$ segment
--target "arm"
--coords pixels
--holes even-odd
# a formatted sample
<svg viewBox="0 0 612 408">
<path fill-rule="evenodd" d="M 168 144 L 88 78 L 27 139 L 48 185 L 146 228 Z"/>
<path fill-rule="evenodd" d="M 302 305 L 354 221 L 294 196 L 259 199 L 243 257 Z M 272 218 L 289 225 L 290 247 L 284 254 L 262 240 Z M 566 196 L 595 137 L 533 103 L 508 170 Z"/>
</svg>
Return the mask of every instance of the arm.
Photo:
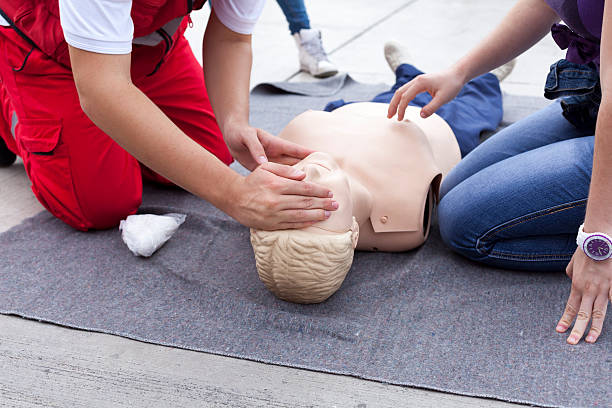
<svg viewBox="0 0 612 408">
<path fill-rule="evenodd" d="M 447 70 L 437 73 L 421 75 L 397 90 L 389 105 L 388 118 L 398 113 L 398 120 L 403 120 L 405 110 L 409 102 L 421 92 L 429 92 L 433 98 L 431 102 L 421 110 L 421 116 L 427 117 L 434 113 L 439 107 L 453 99 L 468 81 L 510 61 L 530 48 L 541 39 L 550 31 L 551 25 L 559 19 L 555 12 L 542 0 L 521 0 L 511 10 L 493 32 L 465 56 Z"/>
<path fill-rule="evenodd" d="M 498 26 L 477 46 L 455 64 L 454 68 L 464 83 L 512 60 L 529 49 L 549 33 L 552 25 L 560 20 L 557 14 L 542 0 L 521 0 L 514 6 Z"/>
<path fill-rule="evenodd" d="M 131 82 L 130 73 L 131 55 L 110 55 L 93 53 L 70 47 L 70 53 L 75 81 L 83 110 L 94 123 L 142 163 L 189 191 L 205 199 L 223 210 L 228 210 L 225 197 L 230 194 L 229 187 L 237 182 L 239 176 L 187 136 L 163 114 L 159 108 Z M 206 185 L 220 185 L 219 189 L 208 189 Z"/>
<path fill-rule="evenodd" d="M 612 51 L 612 3 L 608 2 L 605 6 L 601 45 L 601 63 L 600 76 L 602 92 L 602 99 L 597 120 L 592 174 L 584 227 L 585 232 L 601 231 L 612 235 L 612 218 L 610 211 L 612 200 L 612 163 L 610 159 L 612 155 Z M 576 318 L 574 327 L 567 341 L 571 344 L 577 344 L 582 337 L 590 320 L 592 319 L 591 328 L 586 338 L 586 342 L 595 342 L 601 333 L 609 300 L 612 300 L 612 259 L 598 262 L 587 257 L 582 250 L 578 247 L 566 271 L 572 280 L 572 287 L 565 311 L 557 326 L 557 331 L 565 332 Z"/>
<path fill-rule="evenodd" d="M 94 123 L 142 163 L 194 194 L 207 200 L 245 225 L 263 229 L 298 228 L 326 219 L 334 208 L 327 189 L 308 183 L 296 181 L 304 178 L 304 174 L 292 173 L 292 168 L 269 162 L 244 179 L 187 136 L 154 104 L 131 82 L 130 72 L 131 54 L 111 55 L 93 53 L 70 47 L 71 62 L 75 81 L 83 110 Z M 310 201 L 305 205 L 303 196 L 309 196 Z"/>
<path fill-rule="evenodd" d="M 206 84 L 212 107 L 225 140 L 233 156 L 242 164 L 251 170 L 260 164 L 270 160 L 286 164 L 295 164 L 313 151 L 301 146 L 281 140 L 260 129 L 249 126 L 249 88 L 252 59 L 251 36 L 233 32 L 220 21 L 213 8 L 207 26 L 203 42 L 203 61 Z"/>
</svg>

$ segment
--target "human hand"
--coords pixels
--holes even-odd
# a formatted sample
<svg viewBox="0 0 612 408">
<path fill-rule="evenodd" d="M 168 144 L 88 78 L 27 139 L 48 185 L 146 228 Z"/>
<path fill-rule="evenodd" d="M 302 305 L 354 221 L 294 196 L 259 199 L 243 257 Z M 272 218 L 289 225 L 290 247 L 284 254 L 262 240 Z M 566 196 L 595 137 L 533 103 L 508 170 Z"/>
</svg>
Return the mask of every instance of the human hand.
<svg viewBox="0 0 612 408">
<path fill-rule="evenodd" d="M 465 82 L 457 70 L 451 68 L 446 70 L 430 74 L 423 74 L 418 76 L 398 89 L 395 93 L 389 105 L 388 112 L 388 118 L 392 118 L 397 113 L 399 122 L 404 119 L 405 111 L 409 103 L 419 94 L 423 92 L 428 92 L 433 98 L 421 111 L 421 117 L 426 118 L 430 116 L 438 110 L 441 106 L 455 98 L 465 84 Z"/>
<path fill-rule="evenodd" d="M 228 128 L 224 134 L 224 139 L 233 157 L 237 160 L 245 167 L 251 171 L 259 165 L 269 161 L 290 165 L 295 164 L 313 152 L 313 151 L 296 144 L 289 142 L 274 136 L 264 130 L 245 125 Z"/>
<path fill-rule="evenodd" d="M 292 229 L 305 228 L 330 217 L 331 213 L 339 208 L 338 203 L 332 199 L 333 195 L 329 189 L 310 182 L 302 181 L 307 176 L 304 172 L 290 166 L 269 162 L 259 166 L 247 177 L 238 179 L 232 190 L 231 207 L 227 213 L 245 226 L 265 230 Z"/>
<path fill-rule="evenodd" d="M 575 323 L 570 335 L 566 341 L 570 344 L 577 344 L 582 337 L 590 320 L 592 320 L 591 327 L 585 341 L 593 344 L 601 333 L 609 300 L 612 300 L 612 265 L 611 260 L 601 261 L 595 261 L 589 258 L 579 247 L 575 252 L 566 269 L 566 273 L 572 281 L 571 292 L 563 315 L 557 325 L 556 332 L 565 333 L 575 319 Z"/>
</svg>

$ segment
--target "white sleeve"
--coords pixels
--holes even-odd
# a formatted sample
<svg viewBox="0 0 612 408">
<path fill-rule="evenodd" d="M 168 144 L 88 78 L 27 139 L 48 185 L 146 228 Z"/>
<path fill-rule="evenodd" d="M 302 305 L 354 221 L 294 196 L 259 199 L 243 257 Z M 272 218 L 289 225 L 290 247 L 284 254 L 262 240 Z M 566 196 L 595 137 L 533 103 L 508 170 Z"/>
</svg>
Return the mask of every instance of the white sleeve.
<svg viewBox="0 0 612 408">
<path fill-rule="evenodd" d="M 76 48 L 88 51 L 105 54 L 128 54 L 132 51 L 133 29 L 133 23 L 131 17 L 132 0 L 59 0 L 60 19 L 64 34 L 67 43 Z"/>
<path fill-rule="evenodd" d="M 265 4 L 265 0 L 210 0 L 211 6 L 219 19 L 226 27 L 235 32 L 241 34 L 252 34 L 254 27 L 262 12 Z"/>
</svg>

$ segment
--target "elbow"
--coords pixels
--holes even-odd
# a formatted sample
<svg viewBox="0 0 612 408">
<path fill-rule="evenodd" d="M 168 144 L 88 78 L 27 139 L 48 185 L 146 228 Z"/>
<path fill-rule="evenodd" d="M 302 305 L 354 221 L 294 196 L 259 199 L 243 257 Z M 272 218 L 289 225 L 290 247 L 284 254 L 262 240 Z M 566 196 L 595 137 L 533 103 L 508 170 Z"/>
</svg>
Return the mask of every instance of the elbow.
<svg viewBox="0 0 612 408">
<path fill-rule="evenodd" d="M 76 84 L 81 110 L 96 124 L 101 117 L 101 112 L 111 106 L 116 105 L 118 99 L 126 92 L 125 87 L 128 85 L 115 81 L 102 81 L 94 83 L 82 83 L 76 82 Z"/>
<path fill-rule="evenodd" d="M 76 80 L 75 83 L 79 99 L 80 106 L 83 112 L 94 122 L 95 113 L 98 109 L 100 102 L 102 98 L 99 91 L 93 86 L 85 81 L 80 81 Z"/>
<path fill-rule="evenodd" d="M 90 95 L 83 93 L 79 92 L 79 98 L 80 106 L 82 110 L 86 115 L 88 117 L 93 121 L 95 119 L 91 116 L 96 112 L 96 99 Z"/>
</svg>

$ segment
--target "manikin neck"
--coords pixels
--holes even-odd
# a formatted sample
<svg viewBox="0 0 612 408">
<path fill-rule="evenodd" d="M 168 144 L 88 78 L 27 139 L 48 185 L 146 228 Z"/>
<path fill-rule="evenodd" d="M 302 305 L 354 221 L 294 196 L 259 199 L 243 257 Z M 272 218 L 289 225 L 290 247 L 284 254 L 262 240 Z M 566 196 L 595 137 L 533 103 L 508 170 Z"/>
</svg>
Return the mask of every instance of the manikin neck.
<svg viewBox="0 0 612 408">
<path fill-rule="evenodd" d="M 353 203 L 353 215 L 356 219 L 358 224 L 361 224 L 369 219 L 372 211 L 373 199 L 370 192 L 360 183 L 352 178 L 350 178 L 351 191 L 351 195 Z"/>
</svg>

